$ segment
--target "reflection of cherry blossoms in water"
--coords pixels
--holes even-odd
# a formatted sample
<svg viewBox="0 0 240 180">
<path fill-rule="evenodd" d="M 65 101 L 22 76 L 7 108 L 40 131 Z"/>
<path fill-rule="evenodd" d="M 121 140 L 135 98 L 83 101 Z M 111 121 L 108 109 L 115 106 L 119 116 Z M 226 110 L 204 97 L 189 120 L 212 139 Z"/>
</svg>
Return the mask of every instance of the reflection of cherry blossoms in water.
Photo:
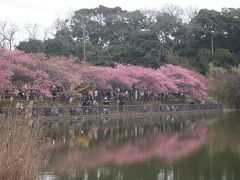
<svg viewBox="0 0 240 180">
<path fill-rule="evenodd" d="M 128 141 L 127 143 L 119 145 L 117 148 L 112 148 L 108 141 L 96 147 L 83 151 L 76 150 L 66 155 L 62 154 L 55 159 L 54 169 L 61 172 L 67 168 L 89 168 L 96 167 L 102 165 L 106 163 L 112 163 L 117 165 L 128 164 L 132 164 L 151 159 L 158 158 L 167 161 L 172 161 L 177 160 L 186 156 L 200 149 L 205 143 L 206 137 L 207 128 L 201 125 L 196 127 L 192 130 L 172 133 L 159 133 L 152 137 L 142 137 L 134 141 Z"/>
<path fill-rule="evenodd" d="M 122 164 L 126 163 L 130 164 L 149 159 L 156 157 L 169 161 L 179 159 L 197 150 L 204 144 L 205 140 L 206 128 L 201 127 L 194 132 L 180 132 L 172 134 L 157 134 L 152 141 L 144 138 L 143 139 L 139 139 L 136 143 L 132 144 L 133 143 L 128 143 L 125 145 L 115 153 L 113 155 L 114 158 L 111 160 L 117 164 Z"/>
</svg>

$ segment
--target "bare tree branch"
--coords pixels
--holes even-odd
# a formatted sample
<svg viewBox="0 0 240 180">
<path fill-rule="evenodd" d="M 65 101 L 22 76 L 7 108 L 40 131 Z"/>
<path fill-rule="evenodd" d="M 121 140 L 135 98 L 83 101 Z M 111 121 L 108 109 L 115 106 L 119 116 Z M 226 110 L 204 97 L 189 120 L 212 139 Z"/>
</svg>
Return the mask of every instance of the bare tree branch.
<svg viewBox="0 0 240 180">
<path fill-rule="evenodd" d="M 39 25 L 37 24 L 27 24 L 25 27 L 26 30 L 28 35 L 28 39 L 37 39 L 38 34 L 39 30 Z"/>
<path fill-rule="evenodd" d="M 13 45 L 15 38 L 16 33 L 18 30 L 17 26 L 15 24 L 11 23 L 6 20 L 1 22 L 0 23 L 0 42 L 1 46 L 2 46 L 6 47 L 8 44 L 8 49 L 11 50 L 12 50 Z"/>
</svg>

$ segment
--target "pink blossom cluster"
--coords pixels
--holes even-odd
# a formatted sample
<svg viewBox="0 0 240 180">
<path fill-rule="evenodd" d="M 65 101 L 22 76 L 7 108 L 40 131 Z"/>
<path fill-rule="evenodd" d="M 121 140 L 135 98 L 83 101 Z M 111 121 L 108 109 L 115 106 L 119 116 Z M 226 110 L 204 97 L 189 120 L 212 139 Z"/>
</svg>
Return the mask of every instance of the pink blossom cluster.
<svg viewBox="0 0 240 180">
<path fill-rule="evenodd" d="M 193 71 L 185 69 L 181 67 L 168 64 L 158 69 L 154 69 L 131 65 L 115 64 L 115 67 L 110 67 L 94 66 L 90 64 L 80 62 L 74 57 L 54 57 L 48 58 L 43 54 L 26 54 L 16 50 L 12 51 L 8 51 L 4 49 L 0 49 L 0 89 L 2 90 L 11 89 L 12 91 L 16 88 L 26 85 L 38 94 L 47 98 L 51 98 L 51 87 L 55 85 L 60 88 L 68 96 L 77 96 L 79 92 L 75 91 L 73 86 L 77 86 L 83 83 L 88 84 L 92 87 L 104 90 L 110 87 L 131 90 L 137 90 L 150 93 L 186 93 L 187 97 L 192 97 L 201 100 L 207 97 L 207 90 L 206 81 L 203 76 Z"/>
<path fill-rule="evenodd" d="M 9 89 L 11 86 L 11 76 L 13 75 L 10 69 L 10 63 L 7 63 L 9 62 L 2 60 L 0 57 L 0 90 L 7 89 Z"/>
</svg>

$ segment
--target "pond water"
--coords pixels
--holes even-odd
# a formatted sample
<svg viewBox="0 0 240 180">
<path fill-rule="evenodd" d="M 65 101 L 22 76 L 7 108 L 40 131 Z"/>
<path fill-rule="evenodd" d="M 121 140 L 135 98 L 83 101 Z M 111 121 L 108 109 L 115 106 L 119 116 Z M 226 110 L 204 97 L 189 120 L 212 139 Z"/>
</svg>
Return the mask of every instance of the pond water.
<svg viewBox="0 0 240 180">
<path fill-rule="evenodd" d="M 165 114 L 160 116 L 129 119 L 124 118 L 112 120 L 104 119 L 89 121 L 62 123 L 57 122 L 47 124 L 47 135 L 48 139 L 44 143 L 44 150 L 47 155 L 51 149 L 52 155 L 49 161 L 45 172 L 39 179 L 58 179 L 62 180 L 66 179 L 93 180 L 240 180 L 240 112 L 229 113 L 213 112 L 210 113 L 185 114 L 171 115 Z"/>
</svg>

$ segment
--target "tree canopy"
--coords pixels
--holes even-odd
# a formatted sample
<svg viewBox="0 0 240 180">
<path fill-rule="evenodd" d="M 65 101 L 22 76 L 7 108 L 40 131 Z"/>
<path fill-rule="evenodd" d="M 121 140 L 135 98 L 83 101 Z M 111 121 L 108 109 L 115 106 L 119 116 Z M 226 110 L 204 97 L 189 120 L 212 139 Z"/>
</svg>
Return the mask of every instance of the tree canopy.
<svg viewBox="0 0 240 180">
<path fill-rule="evenodd" d="M 139 11 L 141 10 L 129 11 L 124 10 L 119 7 L 111 8 L 103 6 L 91 9 L 80 9 L 74 12 L 73 16 L 60 22 L 58 20 L 57 30 L 53 38 L 40 41 L 31 39 L 19 43 L 17 48 L 25 52 L 42 52 L 49 56 L 63 55 L 68 56 L 72 55 L 78 57 L 79 61 L 86 59 L 89 62 L 96 65 L 112 66 L 114 62 L 158 68 L 163 64 L 171 62 L 177 65 L 181 65 L 193 68 L 204 74 L 207 72 L 208 63 L 223 67 L 230 67 L 235 66 L 239 63 L 240 43 L 240 9 L 228 8 L 223 8 L 221 12 L 213 10 L 203 9 L 192 13 L 188 22 L 186 22 L 183 15 L 184 11 L 176 6 L 171 5 L 157 11 L 151 10 Z"/>
</svg>

